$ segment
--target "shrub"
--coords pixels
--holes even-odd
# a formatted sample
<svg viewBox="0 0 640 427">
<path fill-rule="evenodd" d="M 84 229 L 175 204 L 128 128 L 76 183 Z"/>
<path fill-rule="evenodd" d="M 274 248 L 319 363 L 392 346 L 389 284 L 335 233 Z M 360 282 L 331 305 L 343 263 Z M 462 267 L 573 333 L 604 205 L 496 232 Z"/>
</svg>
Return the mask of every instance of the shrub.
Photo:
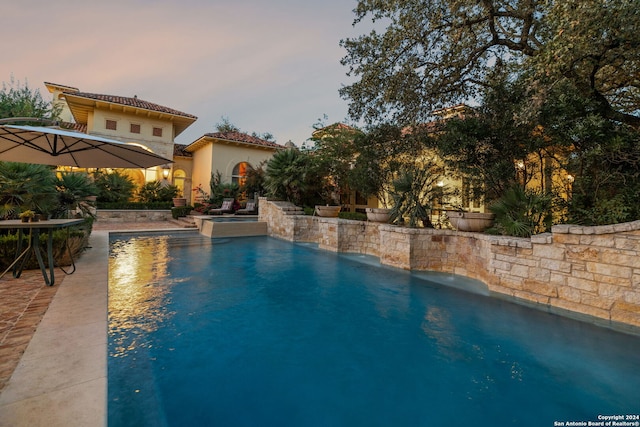
<svg viewBox="0 0 640 427">
<path fill-rule="evenodd" d="M 172 217 L 173 219 L 177 219 L 180 217 L 185 217 L 195 208 L 192 206 L 184 206 L 180 207 L 172 207 L 171 209 Z"/>
<path fill-rule="evenodd" d="M 357 212 L 340 212 L 339 214 L 339 218 L 351 220 L 365 221 L 367 220 L 367 216 L 365 213 Z"/>
<path fill-rule="evenodd" d="M 72 227 L 67 235 L 67 230 L 54 230 L 52 234 L 53 252 L 54 262 L 56 266 L 66 266 L 71 265 L 70 251 L 74 261 L 78 259 L 80 255 L 88 246 L 88 240 L 90 233 L 90 228 L 82 227 Z M 19 232 L 15 231 L 6 234 L 0 235 L 0 268 L 2 272 L 11 265 L 15 258 L 17 250 Z M 39 269 L 39 265 L 35 256 L 29 254 L 24 270 Z M 45 248 L 47 244 L 47 238 L 46 234 L 40 234 L 40 245 Z M 22 240 L 22 248 L 27 248 L 29 236 L 23 233 Z"/>
<path fill-rule="evenodd" d="M 179 191 L 178 187 L 171 185 L 164 185 L 159 181 L 154 181 L 152 182 L 147 182 L 138 189 L 136 193 L 137 200 L 144 203 L 163 202 L 171 202 L 174 197 L 177 197 Z"/>
<path fill-rule="evenodd" d="M 496 215 L 494 227 L 487 232 L 494 234 L 501 234 L 519 237 L 530 237 L 531 235 L 541 233 L 549 230 L 551 226 L 551 210 L 553 199 L 552 195 L 548 194 L 541 194 L 535 191 L 525 190 L 519 186 L 515 186 L 506 191 L 504 195 L 490 206 L 490 211 Z"/>
<path fill-rule="evenodd" d="M 98 189 L 97 202 L 125 202 L 131 200 L 135 186 L 132 179 L 126 175 L 117 171 L 110 173 L 95 173 L 95 183 Z"/>
</svg>

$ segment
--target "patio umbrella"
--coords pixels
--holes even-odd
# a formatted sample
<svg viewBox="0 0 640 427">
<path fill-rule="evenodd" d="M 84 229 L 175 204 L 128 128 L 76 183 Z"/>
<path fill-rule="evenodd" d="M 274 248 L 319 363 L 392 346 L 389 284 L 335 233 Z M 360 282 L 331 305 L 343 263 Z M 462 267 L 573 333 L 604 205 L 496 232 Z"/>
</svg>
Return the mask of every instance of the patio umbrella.
<svg viewBox="0 0 640 427">
<path fill-rule="evenodd" d="M 31 126 L 3 125 L 0 128 L 0 160 L 27 163 L 41 164 L 59 166 L 73 166 L 83 168 L 146 168 L 174 162 L 158 155 L 138 145 L 56 128 Z"/>
</svg>

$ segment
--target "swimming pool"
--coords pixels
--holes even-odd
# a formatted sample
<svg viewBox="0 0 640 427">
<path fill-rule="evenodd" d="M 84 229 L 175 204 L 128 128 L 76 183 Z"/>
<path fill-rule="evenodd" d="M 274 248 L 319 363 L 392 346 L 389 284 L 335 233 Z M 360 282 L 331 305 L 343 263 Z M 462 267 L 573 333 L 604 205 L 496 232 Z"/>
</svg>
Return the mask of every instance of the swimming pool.
<svg viewBox="0 0 640 427">
<path fill-rule="evenodd" d="M 504 301 L 435 284 L 410 273 L 357 261 L 357 257 L 347 257 L 266 237 L 211 239 L 190 233 L 171 236 L 116 237 L 111 246 L 109 277 L 109 309 L 108 412 L 109 426 L 512 426 L 553 426 L 555 421 L 596 421 L 599 415 L 638 414 L 640 339 Z"/>
</svg>

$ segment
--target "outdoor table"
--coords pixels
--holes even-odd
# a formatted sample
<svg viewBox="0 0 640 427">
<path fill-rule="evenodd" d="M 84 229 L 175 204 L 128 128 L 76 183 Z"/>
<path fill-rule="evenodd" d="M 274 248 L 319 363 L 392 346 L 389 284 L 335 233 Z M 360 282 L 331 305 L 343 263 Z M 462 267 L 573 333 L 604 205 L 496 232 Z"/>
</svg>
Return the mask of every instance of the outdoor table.
<svg viewBox="0 0 640 427">
<path fill-rule="evenodd" d="M 0 221 L 0 229 L 19 229 L 17 250 L 15 259 L 12 263 L 0 276 L 1 279 L 9 270 L 13 269 L 13 276 L 18 279 L 28 258 L 29 252 L 33 252 L 36 257 L 46 284 L 52 286 L 55 284 L 53 250 L 53 229 L 59 229 L 66 228 L 84 223 L 84 219 L 53 219 L 44 221 L 28 222 L 23 222 L 20 220 L 4 220 Z M 40 247 L 40 236 L 41 232 L 47 232 L 47 244 L 44 251 L 48 261 L 49 270 L 48 274 L 44 263 Z M 29 242 L 27 248 L 22 251 L 22 239 L 24 230 L 29 230 Z M 74 264 L 74 270 L 70 274 L 76 269 Z"/>
</svg>

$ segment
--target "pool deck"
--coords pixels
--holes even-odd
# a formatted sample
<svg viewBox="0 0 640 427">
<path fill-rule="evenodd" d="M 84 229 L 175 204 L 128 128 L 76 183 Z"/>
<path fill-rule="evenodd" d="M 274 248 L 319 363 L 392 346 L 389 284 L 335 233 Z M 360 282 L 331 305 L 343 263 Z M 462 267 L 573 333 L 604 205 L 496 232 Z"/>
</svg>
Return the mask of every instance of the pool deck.
<svg viewBox="0 0 640 427">
<path fill-rule="evenodd" d="M 107 290 L 108 268 L 108 231 L 176 229 L 175 223 L 167 222 L 139 223 L 95 224 L 90 240 L 91 248 L 82 255 L 76 264 L 77 269 L 73 275 L 65 276 L 60 270 L 56 271 L 56 286 L 45 287 L 39 271 L 27 271 L 17 280 L 9 274 L 0 280 L 0 363 L 0 427 L 44 427 L 105 426 L 107 418 Z"/>
</svg>

